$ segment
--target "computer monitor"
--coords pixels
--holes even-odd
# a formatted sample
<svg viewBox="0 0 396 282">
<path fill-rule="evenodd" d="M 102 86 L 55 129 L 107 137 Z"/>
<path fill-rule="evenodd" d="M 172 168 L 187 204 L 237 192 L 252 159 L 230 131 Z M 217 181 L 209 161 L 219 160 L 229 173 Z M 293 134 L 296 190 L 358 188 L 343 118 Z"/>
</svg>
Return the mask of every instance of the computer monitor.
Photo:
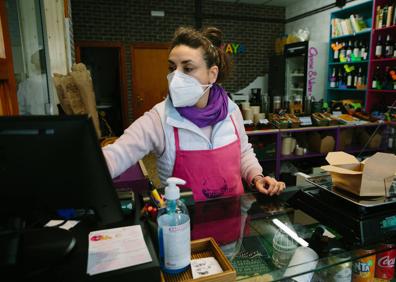
<svg viewBox="0 0 396 282">
<path fill-rule="evenodd" d="M 86 116 L 22 116 L 0 117 L 0 216 L 18 217 L 24 219 L 33 214 L 50 214 L 57 210 L 65 208 L 73 208 L 92 209 L 97 217 L 99 223 L 105 225 L 121 221 L 123 217 L 119 201 L 115 190 L 91 120 Z"/>
<path fill-rule="evenodd" d="M 91 120 L 86 116 L 13 116 L 11 117 L 0 117 L 0 272 L 3 277 L 18 277 L 22 280 L 35 274 L 43 272 L 49 265 L 54 266 L 73 249 L 76 241 L 72 232 L 58 228 L 44 228 L 36 222 L 43 223 L 61 209 L 68 209 L 75 208 L 94 212 L 98 226 L 105 226 L 122 221 L 123 216 L 117 194 L 115 190 Z"/>
</svg>

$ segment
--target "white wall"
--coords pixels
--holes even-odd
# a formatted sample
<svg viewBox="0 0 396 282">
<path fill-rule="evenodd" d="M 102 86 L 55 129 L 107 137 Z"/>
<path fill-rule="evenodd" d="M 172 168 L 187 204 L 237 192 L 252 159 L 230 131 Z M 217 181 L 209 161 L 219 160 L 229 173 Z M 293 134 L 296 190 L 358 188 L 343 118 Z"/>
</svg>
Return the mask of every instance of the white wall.
<svg viewBox="0 0 396 282">
<path fill-rule="evenodd" d="M 70 69 L 68 57 L 67 42 L 67 35 L 65 32 L 64 2 L 63 0 L 44 0 L 45 17 L 47 32 L 47 37 L 49 48 L 49 55 L 51 67 L 51 75 L 54 73 L 58 73 L 66 75 Z"/>
<path fill-rule="evenodd" d="M 30 74 L 36 71 L 34 66 L 31 61 L 31 56 L 40 49 L 43 48 L 42 43 L 40 31 L 38 28 L 38 20 L 36 16 L 38 7 L 34 1 L 25 1 L 19 0 L 18 4 L 19 10 L 20 15 L 19 16 L 21 38 L 23 55 L 25 59 L 24 62 L 25 63 L 24 70 L 25 73 Z"/>
<path fill-rule="evenodd" d="M 308 28 L 310 32 L 310 40 L 314 41 L 323 42 L 329 42 L 330 22 L 330 14 L 341 9 L 337 7 L 307 17 L 290 23 L 286 24 L 285 28 L 285 32 L 289 34 L 301 28 Z M 302 14 L 325 6 L 330 4 L 334 4 L 336 0 L 305 0 L 303 1 L 299 1 L 294 4 L 287 6 L 285 12 L 286 16 L 286 20 L 291 18 Z M 356 5 L 362 3 L 367 2 L 367 0 L 356 0 L 346 4 L 344 8 Z"/>
</svg>

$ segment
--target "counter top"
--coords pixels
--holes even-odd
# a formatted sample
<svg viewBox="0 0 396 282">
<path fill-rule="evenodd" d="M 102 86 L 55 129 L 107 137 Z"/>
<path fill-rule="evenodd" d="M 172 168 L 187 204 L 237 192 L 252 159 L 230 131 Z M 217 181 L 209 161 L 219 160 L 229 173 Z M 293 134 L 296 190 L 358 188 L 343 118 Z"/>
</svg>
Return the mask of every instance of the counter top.
<svg viewBox="0 0 396 282">
<path fill-rule="evenodd" d="M 357 261 L 363 256 L 367 257 L 377 253 L 384 248 L 396 248 L 396 245 L 383 245 L 378 237 L 378 243 L 362 247 L 359 243 L 346 240 L 335 230 L 319 222 L 309 215 L 298 209 L 294 209 L 288 201 L 300 188 L 296 187 L 288 187 L 287 191 L 277 197 L 267 197 L 257 193 L 249 193 L 236 198 L 219 199 L 195 204 L 190 210 L 192 225 L 192 240 L 208 237 L 213 237 L 236 269 L 237 275 L 237 280 L 270 281 L 277 281 L 307 273 L 322 281 L 329 281 L 328 277 L 333 277 L 335 271 L 341 270 L 352 273 L 352 261 Z M 309 248 L 315 251 L 302 248 L 298 243 L 279 229 L 274 223 L 274 219 L 279 220 L 295 232 L 301 238 L 309 243 Z M 294 254 L 299 256 L 298 260 L 301 265 L 291 267 L 289 263 Z M 372 265 L 375 269 L 375 259 Z M 305 258 L 307 263 L 302 263 Z"/>
</svg>

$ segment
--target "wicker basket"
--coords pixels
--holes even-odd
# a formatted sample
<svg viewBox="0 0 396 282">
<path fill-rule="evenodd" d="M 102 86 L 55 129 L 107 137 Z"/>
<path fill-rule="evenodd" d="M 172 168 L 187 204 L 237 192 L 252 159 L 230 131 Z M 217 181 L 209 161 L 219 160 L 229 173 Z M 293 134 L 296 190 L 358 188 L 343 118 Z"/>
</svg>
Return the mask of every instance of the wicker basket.
<svg viewBox="0 0 396 282">
<path fill-rule="evenodd" d="M 192 272 L 190 268 L 183 272 L 176 275 L 171 275 L 161 272 L 161 281 L 166 282 L 188 281 L 192 282 L 213 281 L 221 282 L 236 281 L 236 272 L 232 265 L 226 257 L 216 242 L 213 238 L 203 238 L 205 239 L 195 240 L 191 242 L 191 258 L 193 259 L 209 257 L 215 257 L 219 263 L 223 271 L 224 272 L 196 279 L 192 279 Z"/>
</svg>

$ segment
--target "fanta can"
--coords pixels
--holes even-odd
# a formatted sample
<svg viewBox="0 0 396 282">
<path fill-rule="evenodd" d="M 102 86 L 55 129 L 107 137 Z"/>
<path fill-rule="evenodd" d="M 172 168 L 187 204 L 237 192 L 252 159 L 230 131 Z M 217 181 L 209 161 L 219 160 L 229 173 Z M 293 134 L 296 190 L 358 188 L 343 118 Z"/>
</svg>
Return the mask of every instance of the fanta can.
<svg viewBox="0 0 396 282">
<path fill-rule="evenodd" d="M 352 281 L 355 282 L 372 282 L 374 279 L 376 260 L 375 250 L 369 249 L 361 249 L 363 250 L 359 250 L 359 255 L 360 255 L 365 257 L 360 258 L 353 262 L 352 271 Z"/>
</svg>

